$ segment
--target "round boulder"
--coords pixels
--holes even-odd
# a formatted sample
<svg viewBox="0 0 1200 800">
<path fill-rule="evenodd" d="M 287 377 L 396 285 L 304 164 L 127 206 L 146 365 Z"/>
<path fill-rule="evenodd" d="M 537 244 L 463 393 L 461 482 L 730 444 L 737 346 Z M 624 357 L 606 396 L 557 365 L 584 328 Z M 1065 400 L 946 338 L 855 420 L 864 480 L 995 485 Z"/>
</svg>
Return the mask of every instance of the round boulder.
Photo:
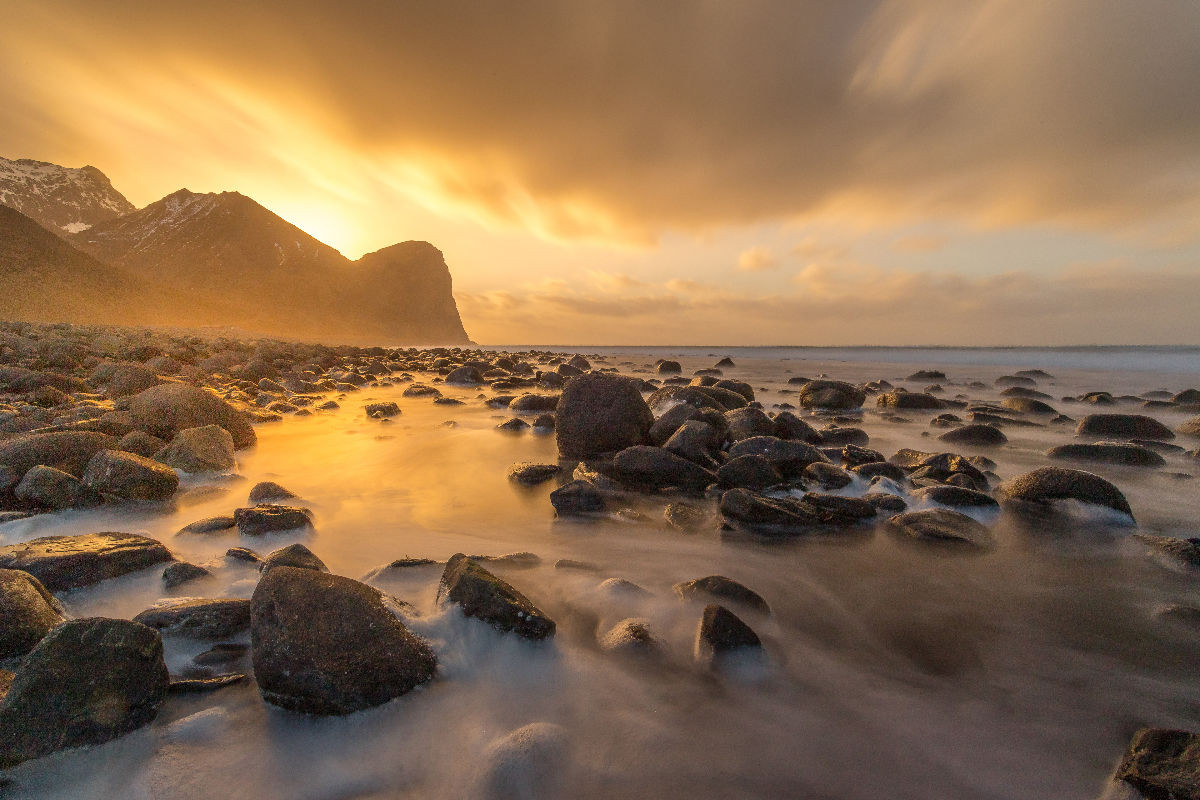
<svg viewBox="0 0 1200 800">
<path fill-rule="evenodd" d="M 588 373 L 568 380 L 557 405 L 555 434 L 560 456 L 572 458 L 584 458 L 617 451 L 647 442 L 654 419 L 649 407 L 641 395 L 638 382 L 632 379 L 596 373 Z"/>
</svg>

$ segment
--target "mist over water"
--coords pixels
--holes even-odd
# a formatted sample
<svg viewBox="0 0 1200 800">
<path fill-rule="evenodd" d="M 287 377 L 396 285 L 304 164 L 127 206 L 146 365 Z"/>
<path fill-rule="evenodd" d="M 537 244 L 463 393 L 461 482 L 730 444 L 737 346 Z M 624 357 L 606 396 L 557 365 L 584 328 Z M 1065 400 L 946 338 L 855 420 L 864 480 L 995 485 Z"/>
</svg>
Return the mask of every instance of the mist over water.
<svg viewBox="0 0 1200 800">
<path fill-rule="evenodd" d="M 562 727 L 567 742 L 552 762 L 560 797 L 1094 798 L 1139 726 L 1200 728 L 1200 632 L 1153 616 L 1164 603 L 1200 604 L 1197 576 L 1170 568 L 1093 510 L 1079 508 L 1080 524 L 1023 521 L 1009 513 L 982 515 L 997 543 L 992 552 L 972 556 L 912 546 L 879 529 L 775 542 L 710 530 L 686 535 L 661 523 L 666 496 L 628 496 L 626 505 L 651 519 L 556 520 L 548 499 L 553 483 L 526 489 L 505 479 L 510 463 L 556 461 L 554 437 L 495 431 L 512 413 L 487 408 L 476 389 L 439 387 L 467 405 L 445 406 L 403 396 L 400 384 L 345 396 L 340 410 L 258 426 L 258 447 L 240 454 L 238 477 L 186 479 L 173 511 L 96 509 L 41 516 L 0 526 L 2 545 L 47 535 L 116 530 L 162 539 L 178 557 L 211 568 L 214 577 L 186 584 L 168 595 L 250 597 L 258 576 L 252 566 L 223 558 L 228 547 L 249 546 L 262 553 L 302 540 L 336 573 L 359 578 L 397 558 L 536 552 L 537 566 L 493 565 L 559 624 L 557 637 L 535 645 L 434 603 L 441 565 L 386 571 L 370 582 L 418 609 L 410 624 L 439 653 L 439 675 L 424 687 L 379 708 L 342 718 L 311 719 L 265 705 L 253 684 L 169 700 L 155 724 L 104 746 L 58 754 L 12 769 L 13 797 L 244 798 L 352 799 L 478 797 L 478 770 L 494 740 L 522 726 L 545 721 Z M 1024 349 L 584 348 L 609 355 L 595 364 L 648 375 L 655 357 L 680 357 L 686 375 L 730 354 L 738 364 L 724 375 L 751 383 L 765 408 L 791 399 L 786 381 L 796 376 L 895 382 L 918 368 L 943 368 L 947 394 L 999 400 L 999 389 L 968 390 L 964 384 L 1038 366 L 1056 375 L 1038 384 L 1063 414 L 1142 410 L 1134 403 L 1099 409 L 1057 399 L 1099 389 L 1119 394 L 1200 386 L 1200 348 Z M 715 673 L 693 662 L 693 644 L 703 602 L 679 600 L 671 585 L 710 574 L 726 575 L 754 589 L 771 605 L 770 615 L 742 615 L 764 640 L 766 660 Z M 1142 532 L 1184 537 L 1200 535 L 1197 462 L 1166 453 L 1167 467 L 1155 470 L 1079 465 L 1111 479 L 1126 494 Z M 189 522 L 242 507 L 252 484 L 274 479 L 305 499 L 316 515 L 316 531 L 305 535 L 174 534 Z M 70 615 L 131 617 L 163 597 L 158 568 L 62 595 Z M 1002 479 L 1044 464 L 1047 448 L 1074 440 L 1073 426 L 1006 427 L 1007 446 L 977 451 L 995 460 Z M 947 449 L 927 422 L 936 412 L 901 411 L 908 424 L 881 419 L 869 397 L 861 425 L 879 451 Z M 645 617 L 667 650 L 658 660 L 629 660 L 600 651 L 595 635 L 630 616 Z M 209 644 L 169 636 L 163 638 L 173 674 Z M 397 401 L 404 413 L 388 424 L 365 417 L 364 402 Z M 648 589 L 646 596 L 611 591 L 600 584 L 614 576 Z M 593 562 L 599 572 L 554 569 L 557 558 Z M 1158 409 L 1148 412 L 1174 428 L 1190 414 Z"/>
</svg>

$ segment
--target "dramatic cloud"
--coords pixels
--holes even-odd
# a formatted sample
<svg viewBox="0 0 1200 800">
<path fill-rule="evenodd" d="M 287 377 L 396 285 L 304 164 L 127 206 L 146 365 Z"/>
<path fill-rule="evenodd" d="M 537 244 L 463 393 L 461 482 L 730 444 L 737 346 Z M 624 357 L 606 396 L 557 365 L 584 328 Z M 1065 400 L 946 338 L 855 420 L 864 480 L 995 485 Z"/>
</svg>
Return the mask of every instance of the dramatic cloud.
<svg viewBox="0 0 1200 800">
<path fill-rule="evenodd" d="M 268 163 L 283 180 L 366 198 L 386 186 L 402 186 L 437 207 L 559 236 L 651 242 L 667 229 L 692 230 L 825 214 L 901 220 L 941 214 L 987 225 L 1029 222 L 1134 228 L 1159 236 L 1193 235 L 1200 218 L 1200 45 L 1200 4 L 1174 0 L 984 0 L 968 3 L 894 2 L 476 3 L 275 2 L 97 3 L 90 0 L 45 0 L 8 9 L 0 34 L 0 129 L 7 155 L 86 150 L 93 162 L 122 147 L 121 136 L 209 164 L 252 161 L 255 175 Z M 158 154 L 142 149 L 147 174 Z"/>
</svg>

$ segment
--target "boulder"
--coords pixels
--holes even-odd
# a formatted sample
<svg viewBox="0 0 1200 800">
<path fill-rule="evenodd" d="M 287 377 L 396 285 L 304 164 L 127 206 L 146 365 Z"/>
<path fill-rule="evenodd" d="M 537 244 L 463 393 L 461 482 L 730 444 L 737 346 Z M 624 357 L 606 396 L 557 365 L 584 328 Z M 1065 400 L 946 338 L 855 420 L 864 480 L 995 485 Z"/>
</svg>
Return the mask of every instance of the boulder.
<svg viewBox="0 0 1200 800">
<path fill-rule="evenodd" d="M 36 646 L 49 631 L 64 620 L 62 606 L 34 576 L 22 570 L 0 569 L 0 660 L 24 655 Z"/>
<path fill-rule="evenodd" d="M 1056 460 L 1065 460 L 1086 461 L 1125 466 L 1156 467 L 1165 466 L 1166 461 L 1160 454 L 1146 447 L 1129 443 L 1100 442 L 1096 443 L 1075 443 L 1057 446 L 1045 453 L 1048 458 Z"/>
<path fill-rule="evenodd" d="M 619 622 L 598 638 L 598 644 L 604 652 L 621 654 L 640 655 L 654 652 L 661 648 L 661 643 L 652 633 L 649 620 L 642 618 L 628 618 Z"/>
<path fill-rule="evenodd" d="M 959 512 L 944 508 L 935 508 L 898 514 L 886 520 L 888 528 L 903 536 L 917 541 L 938 544 L 972 547 L 980 549 L 990 547 L 992 543 L 991 535 L 985 526 L 972 518 Z"/>
<path fill-rule="evenodd" d="M 277 483 L 270 481 L 265 481 L 257 483 L 249 492 L 248 501 L 252 506 L 270 502 L 296 498 L 295 494 Z"/>
<path fill-rule="evenodd" d="M 134 395 L 152 387 L 159 385 L 162 381 L 151 369 L 139 364 L 118 364 L 108 371 L 103 382 L 109 397 L 118 398 Z"/>
<path fill-rule="evenodd" d="M 33 575 L 50 591 L 57 592 L 89 585 L 106 579 L 113 578 L 173 559 L 171 553 L 158 540 L 127 533 L 103 532 L 70 536 L 48 536 L 0 548 L 0 568 L 23 570 Z"/>
<path fill-rule="evenodd" d="M 1200 415 L 1181 424 L 1176 430 L 1180 434 L 1193 437 L 1200 437 Z M 4 463 L 1 458 L 0 463 Z"/>
<path fill-rule="evenodd" d="M 401 415 L 401 409 L 397 403 L 388 401 L 390 402 L 378 402 L 365 405 L 364 410 L 367 417 L 374 419 L 387 419 Z"/>
<path fill-rule="evenodd" d="M 1082 418 L 1076 428 L 1077 435 L 1094 437 L 1137 438 L 1159 440 L 1171 440 L 1176 436 L 1167 426 L 1152 417 L 1130 414 L 1091 414 Z"/>
<path fill-rule="evenodd" d="M 58 432 L 24 434 L 0 443 L 0 466 L 6 467 L 16 475 L 22 476 L 32 468 L 41 465 L 56 468 L 76 476 L 81 476 L 90 460 L 97 452 L 113 447 L 116 439 L 103 433 L 87 431 L 62 431 Z"/>
<path fill-rule="evenodd" d="M 555 434 L 560 456 L 572 458 L 583 458 L 617 451 L 647 442 L 654 419 L 649 407 L 641 395 L 638 382 L 632 379 L 596 373 L 590 373 L 568 380 L 557 405 Z"/>
<path fill-rule="evenodd" d="M 704 595 L 728 602 L 737 603 L 764 614 L 769 613 L 769 606 L 761 596 L 741 583 L 721 575 L 711 575 L 705 577 L 678 583 L 673 586 L 675 593 L 681 597 L 687 599 Z"/>
<path fill-rule="evenodd" d="M 755 436 L 765 435 L 767 436 L 774 435 L 775 429 L 775 423 L 760 408 L 746 407 L 730 411 L 725 414 L 728 421 L 728 437 L 730 441 L 735 442 Z"/>
<path fill-rule="evenodd" d="M 217 472 L 233 469 L 236 465 L 233 437 L 222 427 L 214 425 L 185 429 L 178 432 L 168 445 L 155 454 L 155 459 L 171 467 L 188 473 Z"/>
<path fill-rule="evenodd" d="M 560 515 L 572 515 L 592 513 L 601 513 L 607 510 L 604 495 L 591 483 L 581 480 L 573 480 L 550 493 L 550 500 L 556 512 Z"/>
<path fill-rule="evenodd" d="M 254 674 L 263 700 L 289 710 L 320 715 L 346 714 L 385 703 L 432 679 L 436 668 L 436 655 L 424 641 L 410 632 L 388 605 L 382 592 L 355 580 L 308 569 L 280 566 L 264 574 L 251 598 L 251 637 Z"/>
<path fill-rule="evenodd" d="M 129 452 L 148 458 L 152 457 L 166 446 L 167 442 L 144 431 L 134 430 L 122 436 L 113 449 Z"/>
<path fill-rule="evenodd" d="M 173 562 L 166 567 L 162 574 L 162 582 L 165 589 L 172 589 L 190 581 L 206 577 L 211 577 L 212 572 L 202 567 L 186 562 Z"/>
<path fill-rule="evenodd" d="M 1003 408 L 1013 411 L 1024 413 L 1044 415 L 1054 415 L 1058 413 L 1053 407 L 1042 401 L 1034 398 L 1018 396 L 1005 397 L 1001 404 Z"/>
<path fill-rule="evenodd" d="M 788 411 L 781 411 L 773 418 L 771 434 L 781 439 L 790 440 L 797 440 L 813 444 L 819 444 L 822 440 L 821 434 L 816 431 L 810 424 Z"/>
<path fill-rule="evenodd" d="M 301 543 L 293 543 L 270 553 L 259 562 L 259 571 L 265 573 L 274 568 L 283 566 L 314 570 L 322 572 L 329 572 L 328 568 L 311 550 Z"/>
<path fill-rule="evenodd" d="M 969 424 L 950 430 L 937 437 L 940 441 L 976 447 L 992 447 L 1002 445 L 1008 442 L 1007 437 L 999 428 L 986 424 Z"/>
<path fill-rule="evenodd" d="M 217 516 L 201 519 L 187 525 L 177 531 L 177 535 L 186 534 L 205 534 L 229 530 L 235 527 L 236 523 L 232 516 Z"/>
<path fill-rule="evenodd" d="M 950 485 L 936 485 L 918 489 L 911 492 L 914 498 L 946 506 L 971 507 L 998 507 L 998 502 L 989 495 L 976 490 Z"/>
<path fill-rule="evenodd" d="M 1132 512 L 1127 500 L 1118 488 L 1102 477 L 1085 471 L 1058 467 L 1042 467 L 1014 478 L 1000 485 L 997 489 L 1009 500 L 1026 503 L 1043 504 L 1055 501 L 1071 499 L 1108 508 L 1132 516 Z"/>
<path fill-rule="evenodd" d="M 665 449 L 643 445 L 638 445 L 621 450 L 613 459 L 613 470 L 620 480 L 634 487 L 654 489 L 675 488 L 687 490 L 702 490 L 716 481 L 716 476 L 710 471 Z"/>
<path fill-rule="evenodd" d="M 945 403 L 933 395 L 915 392 L 894 391 L 879 395 L 876 402 L 878 406 L 896 409 L 915 410 L 934 410 L 946 408 Z"/>
<path fill-rule="evenodd" d="M 569 762 L 569 741 L 566 729 L 550 723 L 536 722 L 524 726 L 492 741 L 485 750 L 473 780 L 474 785 L 466 796 L 480 800 L 518 800 L 563 797 L 562 789 L 565 770 Z"/>
<path fill-rule="evenodd" d="M 452 385 L 461 385 L 465 386 L 478 385 L 484 383 L 484 379 L 479 369 L 473 366 L 463 366 L 449 372 L 445 377 L 445 383 Z"/>
<path fill-rule="evenodd" d="M 680 426 L 663 445 L 664 450 L 707 468 L 716 466 L 715 454 L 720 450 L 724 438 L 722 431 L 702 419 L 689 419 Z"/>
<path fill-rule="evenodd" d="M 255 433 L 247 417 L 216 394 L 190 385 L 177 383 L 164 383 L 145 390 L 131 399 L 129 410 L 137 427 L 161 438 L 170 439 L 181 430 L 209 425 L 217 425 L 229 432 L 237 449 L 253 446 L 256 441 Z"/>
<path fill-rule="evenodd" d="M 700 661 L 714 663 L 731 653 L 744 649 L 761 649 L 761 641 L 755 632 L 744 622 L 732 612 L 719 604 L 712 604 L 705 607 L 698 629 L 695 645 L 695 657 Z"/>
<path fill-rule="evenodd" d="M 520 413 L 531 413 L 555 411 L 559 401 L 559 395 L 545 395 L 530 393 L 519 395 L 509 403 L 510 410 Z"/>
<path fill-rule="evenodd" d="M 729 488 L 744 488 L 759 491 L 783 483 L 783 477 L 766 457 L 756 454 L 746 454 L 729 459 L 716 472 L 717 481 L 723 486 Z"/>
<path fill-rule="evenodd" d="M 534 486 L 545 482 L 557 476 L 562 469 L 556 464 L 538 464 L 527 462 L 519 462 L 509 467 L 507 475 L 509 480 L 528 486 Z"/>
<path fill-rule="evenodd" d="M 61 470 L 40 465 L 32 468 L 24 475 L 13 491 L 17 499 L 36 507 L 46 508 L 56 511 L 88 504 L 95 501 L 95 495 L 74 476 Z"/>
<path fill-rule="evenodd" d="M 250 601 L 245 599 L 210 599 L 189 597 L 163 600 L 136 615 L 133 620 L 166 634 L 205 640 L 222 639 L 237 635 L 248 628 L 250 623 Z"/>
<path fill-rule="evenodd" d="M 86 618 L 65 622 L 53 629 L 30 653 L 14 677 L 11 687 L 0 703 L 0 766 L 5 768 L 64 749 L 107 742 L 153 721 L 168 692 L 169 676 L 163 658 L 163 650 L 160 634 L 139 623 L 118 619 Z"/>
<path fill-rule="evenodd" d="M 755 454 L 765 457 L 786 478 L 799 478 L 808 465 L 817 462 L 827 462 L 828 458 L 816 447 L 801 441 L 783 440 L 773 436 L 757 436 L 737 442 L 728 451 L 731 459 L 742 455 Z"/>
<path fill-rule="evenodd" d="M 803 385 L 797 395 L 798 402 L 804 407 L 831 410 L 847 410 L 861 407 L 866 398 L 865 392 L 860 388 L 845 382 L 830 380 L 812 380 Z"/>
<path fill-rule="evenodd" d="M 801 478 L 807 483 L 815 484 L 825 490 L 834 490 L 844 488 L 853 482 L 853 476 L 847 471 L 830 463 L 822 462 L 814 462 L 806 467 L 802 473 Z"/>
<path fill-rule="evenodd" d="M 83 483 L 91 490 L 106 500 L 160 501 L 170 499 L 175 493 L 179 484 L 179 477 L 174 470 L 156 461 L 129 453 L 115 450 L 101 450 L 90 459 L 82 477 Z"/>
<path fill-rule="evenodd" d="M 313 513 L 306 508 L 273 504 L 260 504 L 256 506 L 236 509 L 234 514 L 235 524 L 240 534 L 254 536 L 274 532 L 313 528 Z"/>
<path fill-rule="evenodd" d="M 1135 733 L 1125 754 L 1112 779 L 1129 784 L 1144 798 L 1151 800 L 1200 800 L 1200 735 L 1188 731 L 1153 728 L 1143 728 Z"/>
<path fill-rule="evenodd" d="M 438 600 L 458 604 L 466 616 L 480 619 L 500 631 L 513 632 L 528 639 L 539 640 L 555 635 L 556 625 L 526 597 L 511 585 L 488 571 L 460 552 L 454 555 L 447 563 L 438 588 Z"/>
</svg>

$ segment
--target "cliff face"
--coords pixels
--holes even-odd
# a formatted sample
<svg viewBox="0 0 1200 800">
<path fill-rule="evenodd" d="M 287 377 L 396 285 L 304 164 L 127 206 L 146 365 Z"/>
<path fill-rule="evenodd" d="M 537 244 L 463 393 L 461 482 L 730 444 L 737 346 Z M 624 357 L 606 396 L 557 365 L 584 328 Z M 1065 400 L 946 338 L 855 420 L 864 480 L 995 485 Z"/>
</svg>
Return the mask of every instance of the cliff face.
<svg viewBox="0 0 1200 800">
<path fill-rule="evenodd" d="M 0 289 L 25 293 L 34 298 L 23 304 L 12 296 L 0 301 L 0 313 L 10 318 L 53 321 L 56 307 L 62 321 L 237 327 L 253 333 L 351 343 L 418 344 L 461 344 L 469 342 L 453 298 L 450 272 L 440 251 L 426 242 L 404 242 L 370 254 L 355 263 L 251 199 L 235 192 L 200 194 L 183 189 L 137 210 L 92 167 L 73 170 L 42 162 L 0 160 L 0 203 L 29 212 L 6 209 L 0 260 Z"/>
</svg>

